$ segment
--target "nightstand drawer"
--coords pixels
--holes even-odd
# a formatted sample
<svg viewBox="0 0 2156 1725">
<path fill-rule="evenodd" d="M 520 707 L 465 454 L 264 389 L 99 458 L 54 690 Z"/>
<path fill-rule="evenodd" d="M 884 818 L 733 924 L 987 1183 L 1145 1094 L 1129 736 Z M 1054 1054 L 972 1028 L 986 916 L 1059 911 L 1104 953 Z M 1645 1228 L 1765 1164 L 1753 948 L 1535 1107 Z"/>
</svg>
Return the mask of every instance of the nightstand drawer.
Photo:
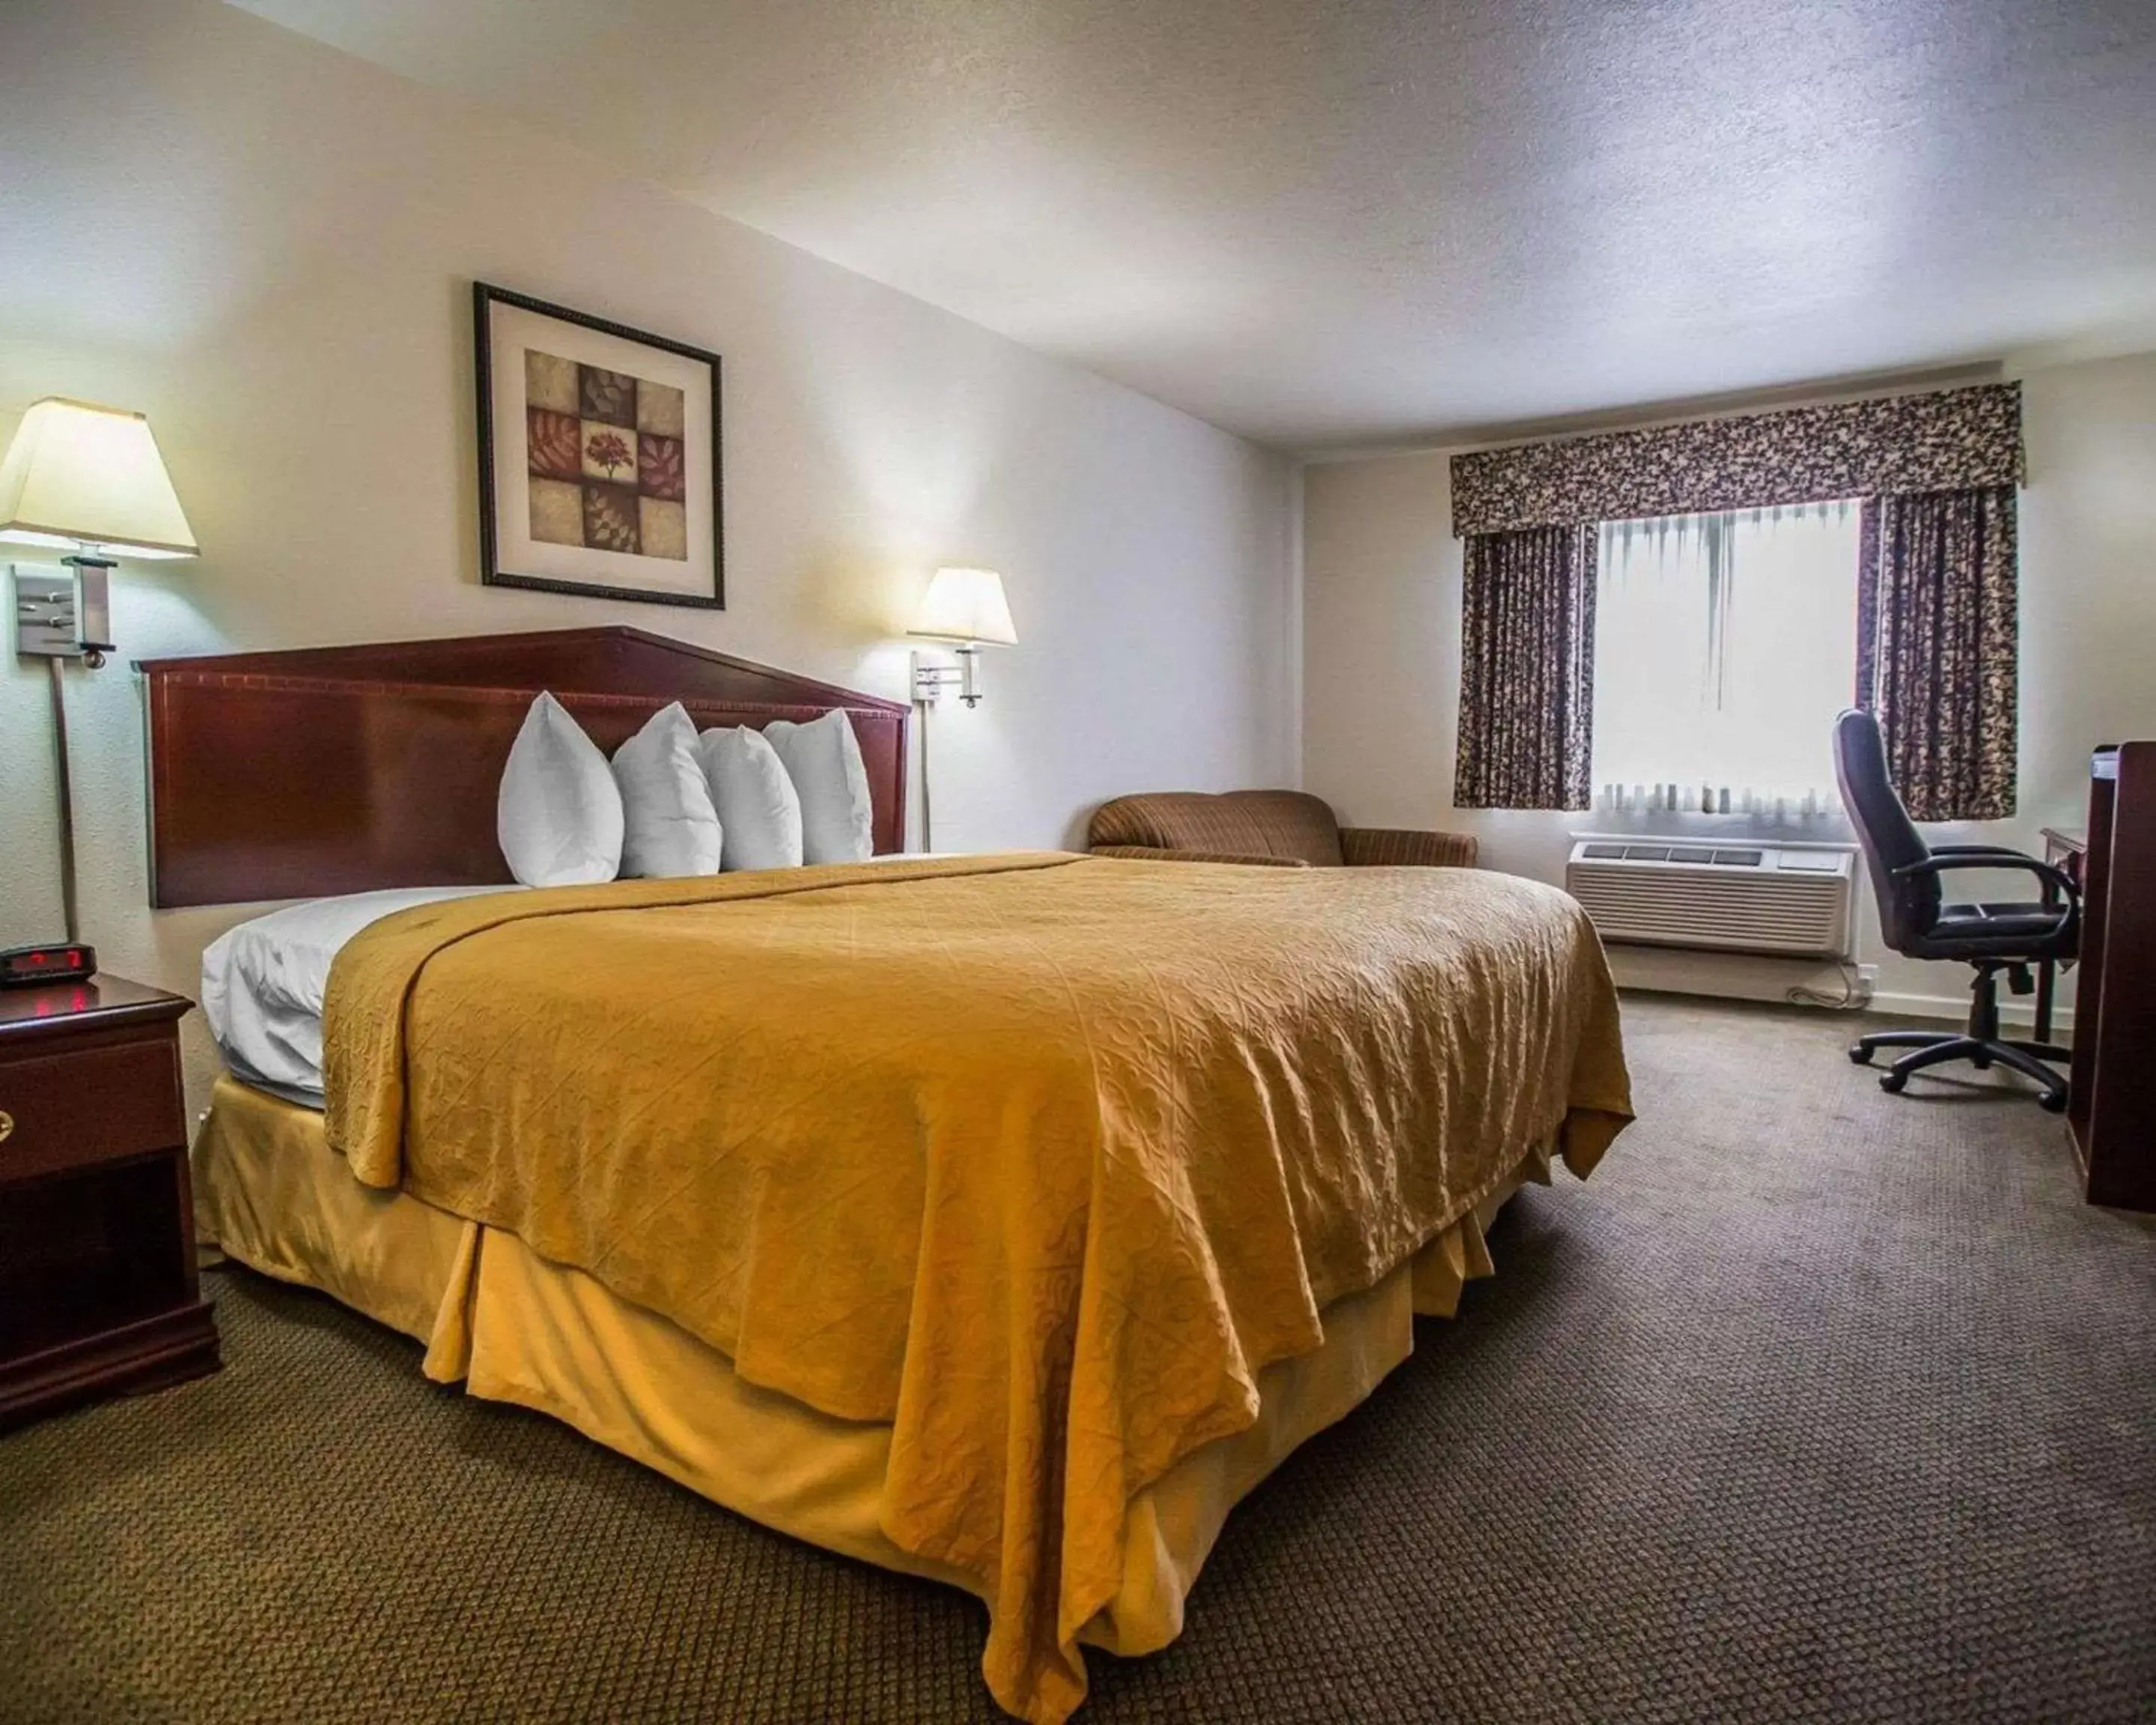
<svg viewBox="0 0 2156 1725">
<path fill-rule="evenodd" d="M 185 1128 L 176 1049 L 171 1039 L 156 1037 L 90 1050 L 64 1052 L 0 1063 L 0 1112 L 8 1128 L 0 1140 L 0 1183 L 146 1153 L 184 1147 Z"/>
</svg>

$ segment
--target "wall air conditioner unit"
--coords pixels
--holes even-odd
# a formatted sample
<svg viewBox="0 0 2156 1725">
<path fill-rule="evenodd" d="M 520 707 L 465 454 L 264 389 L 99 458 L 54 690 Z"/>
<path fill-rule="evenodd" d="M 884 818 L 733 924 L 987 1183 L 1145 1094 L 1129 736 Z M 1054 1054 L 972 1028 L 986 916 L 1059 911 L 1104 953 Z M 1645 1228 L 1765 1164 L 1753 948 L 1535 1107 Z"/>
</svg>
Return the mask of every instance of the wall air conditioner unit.
<svg viewBox="0 0 2156 1725">
<path fill-rule="evenodd" d="M 1686 841 L 1576 834 L 1566 870 L 1566 889 L 1584 905 L 1604 940 L 1680 948 L 1840 960 L 1849 958 L 1853 947 L 1855 853 L 1848 848 Z"/>
</svg>

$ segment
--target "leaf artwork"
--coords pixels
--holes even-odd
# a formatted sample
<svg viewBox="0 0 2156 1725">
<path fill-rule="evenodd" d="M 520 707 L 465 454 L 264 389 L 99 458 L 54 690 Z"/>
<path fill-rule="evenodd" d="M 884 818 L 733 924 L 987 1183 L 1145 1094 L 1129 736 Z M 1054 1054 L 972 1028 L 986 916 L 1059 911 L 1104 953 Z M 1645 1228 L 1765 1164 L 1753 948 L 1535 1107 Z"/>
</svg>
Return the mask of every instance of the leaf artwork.
<svg viewBox="0 0 2156 1725">
<path fill-rule="evenodd" d="M 684 391 L 677 388 L 527 348 L 525 363 L 528 531 L 534 542 L 679 562 L 688 557 L 687 484 L 690 468 Z"/>
<path fill-rule="evenodd" d="M 680 439 L 647 435 L 639 438 L 639 489 L 644 495 L 677 501 L 685 496 L 683 444 Z"/>
<path fill-rule="evenodd" d="M 572 480 L 582 476 L 582 459 L 579 449 L 581 424 L 574 416 L 534 406 L 527 408 L 528 466 L 533 475 Z"/>
<path fill-rule="evenodd" d="M 592 463 L 603 469 L 609 479 L 631 463 L 632 453 L 625 440 L 618 433 L 606 432 L 593 434 L 586 443 L 585 455 Z"/>
</svg>

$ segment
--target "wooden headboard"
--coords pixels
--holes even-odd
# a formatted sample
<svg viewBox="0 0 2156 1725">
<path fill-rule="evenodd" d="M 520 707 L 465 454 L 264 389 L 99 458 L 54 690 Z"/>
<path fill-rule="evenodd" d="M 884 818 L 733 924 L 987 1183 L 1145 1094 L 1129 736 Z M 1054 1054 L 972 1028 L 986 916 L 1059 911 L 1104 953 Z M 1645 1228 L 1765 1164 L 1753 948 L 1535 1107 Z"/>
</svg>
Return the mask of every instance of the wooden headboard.
<svg viewBox="0 0 2156 1725">
<path fill-rule="evenodd" d="M 808 719 L 835 708 L 847 711 L 860 744 L 874 801 L 875 850 L 903 849 L 908 709 L 904 704 L 836 688 L 626 626 L 608 627 L 137 662 L 147 681 L 151 903 L 161 907 L 326 896 L 393 886 L 508 882 L 495 833 L 497 785 L 510 747 L 535 695 L 551 690 L 608 754 L 665 703 L 679 699 L 701 727 Z"/>
</svg>

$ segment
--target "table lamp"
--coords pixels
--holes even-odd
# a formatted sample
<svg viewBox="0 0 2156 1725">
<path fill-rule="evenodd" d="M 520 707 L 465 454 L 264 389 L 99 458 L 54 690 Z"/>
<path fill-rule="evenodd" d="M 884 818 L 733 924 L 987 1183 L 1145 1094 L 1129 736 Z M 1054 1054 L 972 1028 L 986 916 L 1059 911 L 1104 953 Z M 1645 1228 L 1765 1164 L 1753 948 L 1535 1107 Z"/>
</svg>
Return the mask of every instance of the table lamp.
<svg viewBox="0 0 2156 1725">
<path fill-rule="evenodd" d="M 0 984 L 84 976 L 95 971 L 94 956 L 80 940 L 69 749 L 61 666 L 69 658 L 97 670 L 112 649 L 108 575 L 117 555 L 146 559 L 192 557 L 198 550 L 144 415 L 59 398 L 34 402 L 25 413 L 0 465 L 0 542 L 69 549 L 58 567 L 14 565 L 13 573 L 17 653 L 47 660 L 54 737 L 65 943 L 0 952 Z"/>
</svg>

